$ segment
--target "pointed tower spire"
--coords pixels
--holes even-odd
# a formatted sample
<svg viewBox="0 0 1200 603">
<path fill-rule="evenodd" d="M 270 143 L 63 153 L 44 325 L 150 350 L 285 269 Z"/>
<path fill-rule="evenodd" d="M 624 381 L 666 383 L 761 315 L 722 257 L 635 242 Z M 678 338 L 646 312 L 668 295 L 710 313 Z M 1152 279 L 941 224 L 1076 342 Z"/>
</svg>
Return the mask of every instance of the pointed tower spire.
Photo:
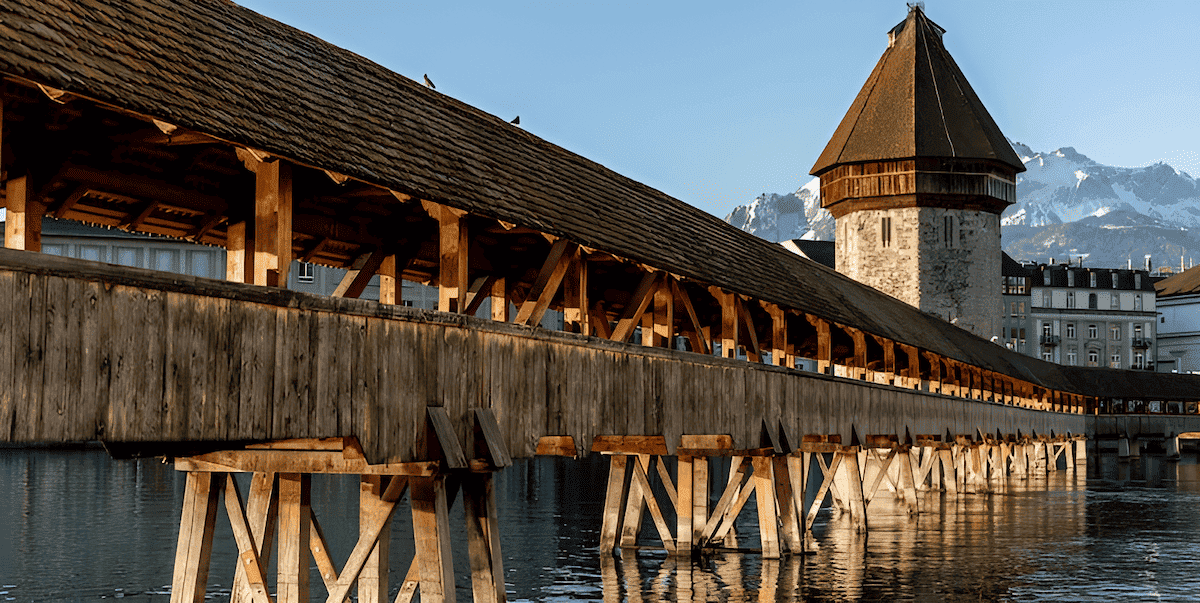
<svg viewBox="0 0 1200 603">
<path fill-rule="evenodd" d="M 999 214 L 1016 199 L 1016 174 L 1025 168 L 943 45 L 944 29 L 928 18 L 919 4 L 910 6 L 906 19 L 888 32 L 888 46 L 811 171 L 821 179 L 821 204 L 837 219 L 836 262 L 839 271 L 986 338 L 1000 334 L 1000 247 Z"/>
</svg>

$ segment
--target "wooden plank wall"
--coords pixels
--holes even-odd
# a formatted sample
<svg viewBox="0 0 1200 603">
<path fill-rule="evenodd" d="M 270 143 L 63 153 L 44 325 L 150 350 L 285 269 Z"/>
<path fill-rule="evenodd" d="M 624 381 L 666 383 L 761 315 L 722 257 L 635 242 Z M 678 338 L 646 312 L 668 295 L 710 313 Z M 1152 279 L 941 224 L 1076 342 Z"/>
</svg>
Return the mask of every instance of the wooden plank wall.
<svg viewBox="0 0 1200 603">
<path fill-rule="evenodd" d="M 1024 410 L 722 358 L 626 344 L 454 315 L 348 300 L 39 256 L 36 270 L 0 267 L 0 340 L 0 441 L 17 442 L 229 442 L 357 435 L 371 462 L 425 459 L 425 406 L 444 406 L 458 428 L 465 450 L 474 450 L 471 408 L 492 407 L 513 457 L 531 456 L 541 435 L 572 435 L 583 453 L 594 435 L 664 435 L 672 448 L 683 434 L 731 434 L 739 448 L 760 446 L 762 420 L 793 433 L 841 433 L 848 443 L 852 424 L 859 433 L 1011 433 L 1083 433 L 1084 416 Z"/>
</svg>

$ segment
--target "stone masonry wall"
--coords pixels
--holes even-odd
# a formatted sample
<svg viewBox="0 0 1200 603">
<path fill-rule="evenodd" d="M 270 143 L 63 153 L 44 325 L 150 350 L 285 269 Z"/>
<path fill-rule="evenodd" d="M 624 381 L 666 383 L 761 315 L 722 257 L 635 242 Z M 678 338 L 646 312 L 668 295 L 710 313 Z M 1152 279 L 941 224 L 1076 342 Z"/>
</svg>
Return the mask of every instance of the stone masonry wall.
<svg viewBox="0 0 1200 603">
<path fill-rule="evenodd" d="M 1002 317 L 1000 236 L 999 215 L 980 211 L 932 208 L 896 208 L 887 210 L 870 210 L 851 213 L 838 220 L 836 246 L 838 271 L 923 310 L 939 316 L 984 338 L 999 335 Z M 890 239 L 884 235 L 884 218 L 890 218 Z"/>
</svg>

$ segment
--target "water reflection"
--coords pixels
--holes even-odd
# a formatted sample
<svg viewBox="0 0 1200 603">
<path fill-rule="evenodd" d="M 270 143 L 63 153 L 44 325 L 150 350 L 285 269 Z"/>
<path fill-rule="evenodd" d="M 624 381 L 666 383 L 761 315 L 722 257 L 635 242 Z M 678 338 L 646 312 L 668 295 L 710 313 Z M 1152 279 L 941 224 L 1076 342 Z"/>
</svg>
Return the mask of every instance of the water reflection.
<svg viewBox="0 0 1200 603">
<path fill-rule="evenodd" d="M 921 515 L 914 517 L 885 494 L 871 503 L 868 532 L 858 533 L 849 521 L 823 510 L 814 527 L 815 552 L 771 561 L 752 554 L 719 553 L 695 561 L 675 559 L 657 551 L 628 551 L 620 558 L 600 557 L 597 544 L 606 468 L 602 458 L 578 462 L 544 459 L 520 463 L 498 474 L 496 484 L 509 601 L 892 601 L 1034 601 L 1187 600 L 1200 590 L 1200 524 L 1193 519 L 1200 499 L 1200 468 L 1193 453 L 1175 462 L 1150 453 L 1129 461 L 1092 451 L 1087 476 L 1060 472 L 1036 479 L 1012 479 L 989 494 L 922 493 Z M 166 466 L 150 460 L 113 462 L 101 450 L 72 452 L 0 450 L 0 545 L 0 597 L 0 601 L 88 601 L 119 598 L 166 603 L 184 478 Z M 354 477 L 314 478 L 313 501 L 335 560 L 346 559 L 357 535 Z M 234 549 L 226 518 L 220 517 L 208 598 L 217 603 L 228 599 Z M 412 557 L 411 522 L 406 509 L 397 514 L 392 534 L 393 597 Z M 453 539 L 460 601 L 471 600 L 465 538 L 459 529 Z M 746 513 L 736 526 L 744 544 L 758 541 L 754 513 Z M 456 529 L 462 525 L 461 502 L 451 512 Z M 312 599 L 321 601 L 324 590 L 315 585 Z M 647 517 L 646 535 L 654 533 Z"/>
</svg>

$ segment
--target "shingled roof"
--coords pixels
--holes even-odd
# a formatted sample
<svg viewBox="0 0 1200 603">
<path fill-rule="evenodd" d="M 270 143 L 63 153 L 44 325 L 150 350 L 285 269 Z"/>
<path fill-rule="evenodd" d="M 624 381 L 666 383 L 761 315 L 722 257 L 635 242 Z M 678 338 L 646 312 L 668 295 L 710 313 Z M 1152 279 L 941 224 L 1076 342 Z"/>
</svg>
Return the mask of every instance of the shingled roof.
<svg viewBox="0 0 1200 603">
<path fill-rule="evenodd" d="M 1026 169 L 943 45 L 942 36 L 945 30 L 929 19 L 919 6 L 912 6 L 906 19 L 889 32 L 889 45 L 810 172 L 816 176 L 839 164 L 922 157 L 981 159 L 1003 162 L 1019 172 Z"/>
<path fill-rule="evenodd" d="M 1200 265 L 1162 280 L 1154 284 L 1158 297 L 1163 298 L 1175 296 L 1190 295 L 1194 295 L 1200 293 Z"/>
<path fill-rule="evenodd" d="M 6 0 L 0 7 L 0 72 L 17 81 L 47 86 L 127 112 L 161 120 L 223 140 L 424 199 L 531 228 L 669 272 L 814 315 L 964 362 L 1063 391 L 1080 391 L 1054 365 L 1013 353 L 683 203 L 356 55 L 232 3 L 165 0 Z M 1005 150 L 1021 166 L 935 38 L 935 26 L 917 11 L 904 24 L 895 52 L 886 53 L 876 74 L 902 47 L 929 48 L 936 58 L 930 64 L 938 86 L 960 84 L 955 96 L 965 107 L 946 106 L 947 116 L 982 115 L 980 124 L 952 130 L 955 153 Z M 938 141 L 913 140 L 907 148 L 933 151 Z M 882 115 L 868 121 L 882 128 Z M 911 125 L 914 118 L 892 115 Z M 857 101 L 852 113 L 864 112 Z"/>
</svg>

